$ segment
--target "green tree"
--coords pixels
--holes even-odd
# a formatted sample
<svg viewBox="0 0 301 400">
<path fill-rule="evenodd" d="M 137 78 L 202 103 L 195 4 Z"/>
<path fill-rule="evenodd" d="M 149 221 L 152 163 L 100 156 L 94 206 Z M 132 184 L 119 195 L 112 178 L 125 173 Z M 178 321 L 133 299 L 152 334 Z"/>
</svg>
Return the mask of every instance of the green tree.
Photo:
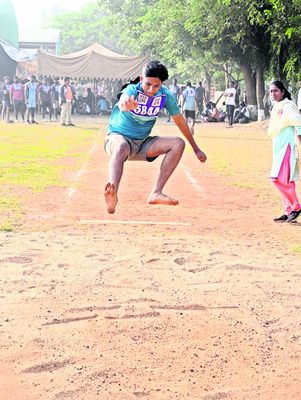
<svg viewBox="0 0 301 400">
<path fill-rule="evenodd" d="M 61 48 L 62 54 L 69 54 L 83 49 L 97 42 L 101 43 L 104 46 L 114 51 L 120 52 L 120 48 L 117 44 L 118 40 L 117 38 L 109 34 L 105 27 L 107 17 L 105 11 L 96 5 L 90 4 L 79 12 L 75 12 L 59 15 L 49 22 L 49 27 L 56 29 L 60 29 L 61 33 Z"/>
<path fill-rule="evenodd" d="M 271 72 L 278 78 L 285 81 L 290 79 L 294 82 L 298 81 L 298 76 L 301 72 L 301 67 L 300 63 L 301 57 L 301 49 L 300 45 L 301 37 L 301 16 L 300 12 L 301 6 L 301 0 L 270 0 L 262 1 L 256 0 L 249 6 L 249 16 L 251 23 L 255 23 L 260 25 L 266 29 L 270 34 L 273 51 L 271 59 Z"/>
<path fill-rule="evenodd" d="M 103 0 L 99 3 L 107 9 L 109 13 L 108 20 L 111 28 L 119 33 L 121 42 L 140 52 L 148 51 L 153 55 L 158 55 L 170 62 L 171 66 L 182 67 L 188 64 L 193 65 L 198 64 L 200 70 L 205 71 L 219 64 L 221 69 L 225 62 L 239 65 L 244 75 L 249 103 L 263 109 L 264 85 L 264 71 L 269 67 L 270 45 L 269 34 L 262 25 L 250 22 L 248 9 L 252 1 L 246 0 L 243 4 L 234 0 L 213 2 L 208 0 L 181 0 L 175 3 L 170 0 L 160 0 L 154 1 L 144 0 L 138 3 L 132 0 Z"/>
</svg>

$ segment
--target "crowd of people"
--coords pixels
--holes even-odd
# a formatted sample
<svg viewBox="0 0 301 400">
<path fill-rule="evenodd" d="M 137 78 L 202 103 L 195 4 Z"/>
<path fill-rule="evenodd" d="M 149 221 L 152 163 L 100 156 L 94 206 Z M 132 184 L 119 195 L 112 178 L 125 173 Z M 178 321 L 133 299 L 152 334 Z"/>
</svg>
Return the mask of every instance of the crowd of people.
<svg viewBox="0 0 301 400">
<path fill-rule="evenodd" d="M 105 115 L 110 113 L 117 100 L 114 100 L 114 95 L 117 89 L 113 87 L 108 87 L 101 82 L 98 83 L 94 94 L 91 87 L 85 87 L 81 81 L 76 85 L 72 82 L 70 77 L 65 77 L 62 83 L 59 81 L 59 77 L 52 78 L 44 78 L 40 83 L 34 74 L 27 80 L 21 81 L 18 76 L 14 76 L 12 83 L 8 76 L 4 77 L 4 83 L 2 86 L 2 98 L 0 104 L 2 107 L 1 114 L 3 122 L 10 123 L 17 123 L 21 121 L 27 124 L 38 124 L 35 118 L 38 109 L 41 114 L 43 122 L 56 122 L 60 120 L 62 126 L 73 126 L 71 118 L 71 114 L 94 115 Z M 11 119 L 12 115 L 15 118 Z"/>
<path fill-rule="evenodd" d="M 88 84 L 84 85 L 81 81 L 76 84 L 67 76 L 62 83 L 58 77 L 53 78 L 45 78 L 40 82 L 33 74 L 29 80 L 21 81 L 16 75 L 11 83 L 9 77 L 5 77 L 2 89 L 2 121 L 9 123 L 22 121 L 28 124 L 37 124 L 35 117 L 37 111 L 41 113 L 42 122 L 55 122 L 60 120 L 62 126 L 73 125 L 71 118 L 72 114 L 89 115 L 109 115 L 117 101 L 116 96 L 120 82 L 110 86 L 101 81 L 94 87 Z M 170 92 L 179 106 L 193 135 L 197 114 L 206 122 L 222 122 L 227 120 L 229 128 L 234 123 L 248 123 L 250 119 L 249 110 L 244 102 L 239 102 L 240 89 L 238 83 L 230 82 L 230 86 L 223 94 L 225 101 L 220 108 L 217 104 L 222 96 L 216 102 L 210 101 L 204 106 L 206 99 L 206 93 L 201 81 L 196 88 L 188 81 L 184 88 L 179 86 L 175 78 L 169 88 Z M 170 116 L 167 111 L 167 122 L 170 122 Z M 14 118 L 10 119 L 12 114 Z"/>
<path fill-rule="evenodd" d="M 29 80 L 21 81 L 16 75 L 11 83 L 9 77 L 5 77 L 2 89 L 2 121 L 9 123 L 22 121 L 28 124 L 37 124 L 35 117 L 37 111 L 41 113 L 42 122 L 55 122 L 60 120 L 62 126 L 73 125 L 71 118 L 72 114 L 89 115 L 109 115 L 117 101 L 116 96 L 121 82 L 110 86 L 101 81 L 94 87 L 81 81 L 76 84 L 67 76 L 61 83 L 58 77 L 53 78 L 45 78 L 40 82 L 33 74 Z M 184 88 L 179 86 L 175 78 L 168 89 L 180 108 L 193 135 L 197 114 L 206 122 L 222 122 L 227 120 L 229 128 L 234 123 L 248 123 L 250 119 L 249 110 L 244 102 L 239 102 L 240 89 L 238 83 L 230 82 L 230 86 L 223 94 L 225 101 L 220 108 L 217 104 L 222 96 L 216 102 L 210 101 L 204 106 L 206 99 L 206 93 L 201 81 L 196 88 L 188 81 Z M 170 122 L 170 116 L 167 111 L 167 122 Z M 14 118 L 10 119 L 12 114 Z"/>
<path fill-rule="evenodd" d="M 240 92 L 240 88 L 238 82 L 230 82 L 229 86 L 216 101 L 210 101 L 205 104 L 206 98 L 206 92 L 200 80 L 198 87 L 192 87 L 191 82 L 187 82 L 185 89 L 182 91 L 175 78 L 173 84 L 169 86 L 169 90 L 181 108 L 182 112 L 190 126 L 191 132 L 194 132 L 195 119 L 198 114 L 204 122 L 228 122 L 228 127 L 232 127 L 233 123 L 238 123 L 245 124 L 250 122 L 250 112 L 246 103 L 246 95 L 244 101 L 241 101 Z M 219 108 L 218 103 L 223 96 L 225 100 Z M 170 122 L 170 118 L 169 114 L 166 122 Z"/>
</svg>

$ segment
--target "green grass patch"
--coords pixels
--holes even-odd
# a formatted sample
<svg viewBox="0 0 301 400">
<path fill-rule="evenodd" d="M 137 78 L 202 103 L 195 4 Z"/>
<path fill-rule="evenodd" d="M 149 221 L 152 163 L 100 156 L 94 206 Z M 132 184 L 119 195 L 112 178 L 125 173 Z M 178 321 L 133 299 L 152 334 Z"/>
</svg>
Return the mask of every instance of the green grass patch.
<svg viewBox="0 0 301 400">
<path fill-rule="evenodd" d="M 33 126 L 20 124 L 2 124 L 0 134 L 0 192 L 1 196 L 0 205 L 0 231 L 11 231 L 20 221 L 20 213 L 26 211 L 27 204 L 30 204 L 30 196 L 41 193 L 51 186 L 72 187 L 74 183 L 66 181 L 66 171 L 78 170 L 89 157 L 88 150 L 92 147 L 99 130 L 99 125 L 91 121 L 91 126 L 62 127 L 55 124 Z M 79 149 L 84 149 L 82 153 Z"/>
<path fill-rule="evenodd" d="M 301 245 L 295 245 L 293 248 L 293 252 L 297 253 L 301 255 Z"/>
</svg>

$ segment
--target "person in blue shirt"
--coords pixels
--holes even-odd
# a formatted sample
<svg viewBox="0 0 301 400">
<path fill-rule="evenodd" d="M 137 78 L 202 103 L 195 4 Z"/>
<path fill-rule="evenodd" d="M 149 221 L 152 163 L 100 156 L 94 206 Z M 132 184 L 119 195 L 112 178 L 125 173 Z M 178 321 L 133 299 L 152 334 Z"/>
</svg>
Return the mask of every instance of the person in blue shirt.
<svg viewBox="0 0 301 400">
<path fill-rule="evenodd" d="M 34 118 L 35 114 L 35 110 L 37 106 L 38 88 L 38 83 L 36 82 L 36 78 L 33 74 L 30 78 L 30 81 L 26 83 L 24 89 L 24 93 L 26 108 L 26 123 L 29 124 L 38 124 L 35 120 Z M 31 123 L 29 120 L 29 115 L 31 115 Z"/>
<path fill-rule="evenodd" d="M 196 110 L 198 105 L 197 100 L 197 96 L 196 91 L 192 88 L 191 83 L 192 82 L 187 82 L 186 87 L 186 88 L 183 92 L 183 101 L 182 106 L 183 110 L 185 113 L 185 118 L 188 125 L 190 121 L 191 123 L 190 130 L 193 136 L 194 133 L 195 117 Z"/>
<path fill-rule="evenodd" d="M 163 82 L 168 79 L 168 72 L 165 66 L 159 61 L 149 61 L 143 68 L 142 75 L 131 84 L 126 85 L 118 95 L 119 100 L 112 112 L 104 145 L 106 151 L 111 157 L 109 164 L 109 181 L 105 187 L 104 193 L 108 214 L 114 214 L 118 201 L 118 189 L 123 172 L 125 160 L 141 160 L 150 162 L 155 160 L 160 155 L 164 155 L 159 174 L 148 200 L 149 204 L 177 205 L 178 201 L 166 195 L 162 191 L 166 183 L 177 166 L 182 156 L 185 146 L 184 140 L 178 137 L 169 137 L 150 136 L 153 127 L 160 110 L 165 107 L 184 136 L 192 147 L 197 158 L 202 162 L 206 162 L 206 156 L 197 145 L 183 116 L 174 98 L 167 88 L 163 86 Z"/>
</svg>

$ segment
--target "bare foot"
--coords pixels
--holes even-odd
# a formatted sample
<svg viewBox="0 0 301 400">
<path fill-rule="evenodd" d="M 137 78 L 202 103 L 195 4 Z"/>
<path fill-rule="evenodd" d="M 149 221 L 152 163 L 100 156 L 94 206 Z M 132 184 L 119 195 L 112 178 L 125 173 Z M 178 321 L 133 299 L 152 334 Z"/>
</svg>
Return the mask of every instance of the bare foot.
<svg viewBox="0 0 301 400">
<path fill-rule="evenodd" d="M 177 200 L 165 195 L 162 193 L 151 193 L 151 194 L 148 199 L 148 203 L 151 204 L 156 204 L 173 205 L 177 205 L 179 202 Z"/>
<path fill-rule="evenodd" d="M 113 184 L 108 183 L 105 187 L 104 195 L 107 207 L 107 211 L 110 215 L 111 214 L 115 213 L 116 206 L 118 201 L 116 192 L 115 187 L 115 185 Z"/>
</svg>

